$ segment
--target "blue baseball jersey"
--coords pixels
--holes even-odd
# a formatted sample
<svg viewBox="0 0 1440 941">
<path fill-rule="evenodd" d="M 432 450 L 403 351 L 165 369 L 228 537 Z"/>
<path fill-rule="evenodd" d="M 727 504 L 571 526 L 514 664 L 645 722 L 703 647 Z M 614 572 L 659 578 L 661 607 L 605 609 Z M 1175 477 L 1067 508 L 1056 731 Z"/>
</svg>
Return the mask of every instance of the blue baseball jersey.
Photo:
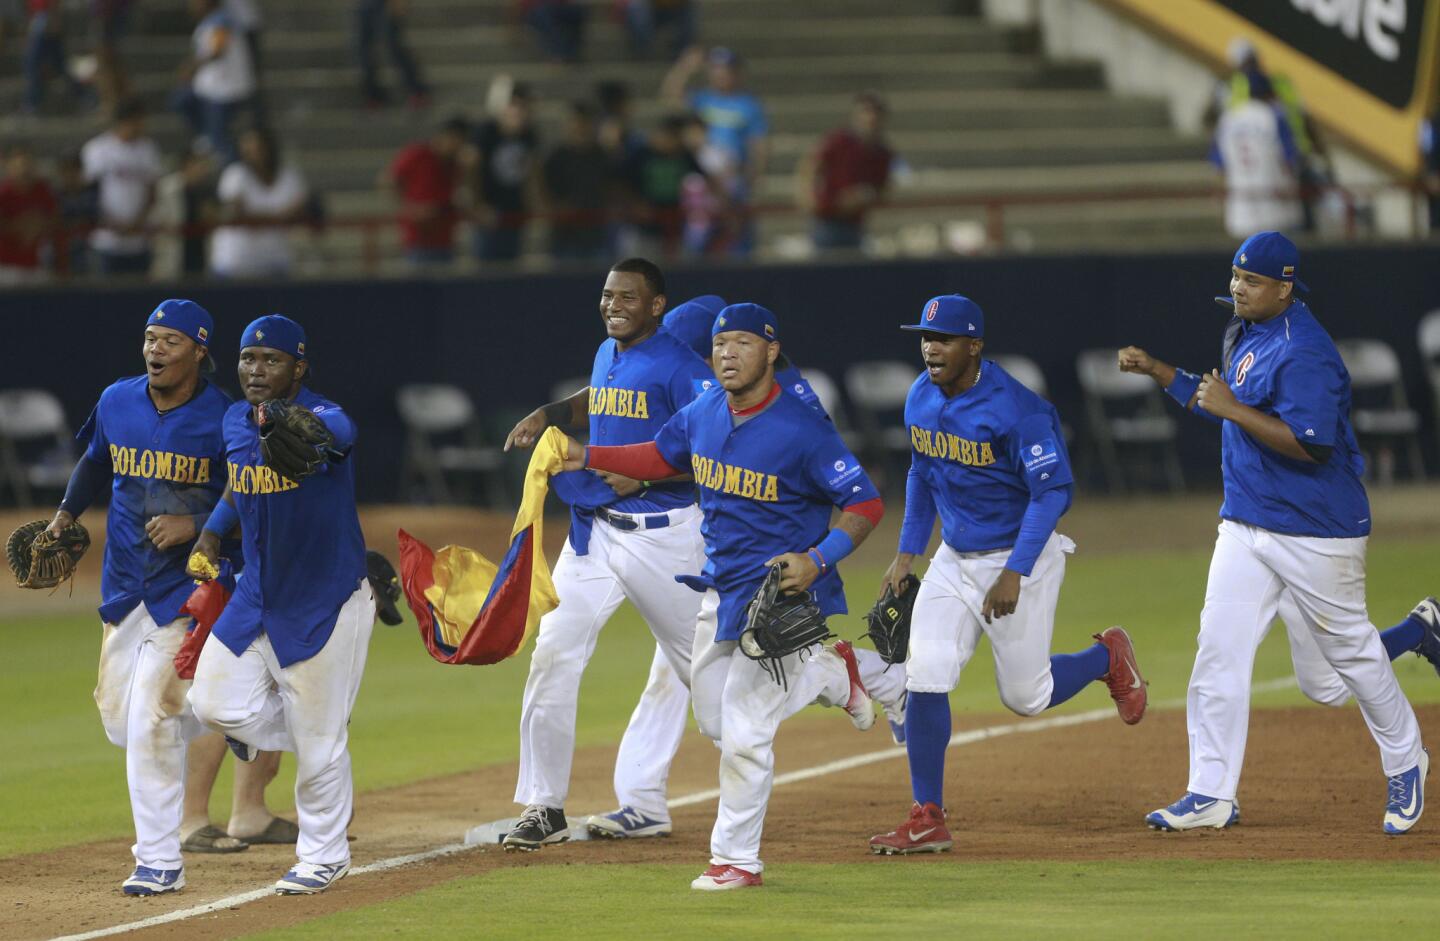
<svg viewBox="0 0 1440 941">
<path fill-rule="evenodd" d="M 943 541 L 954 550 L 966 553 L 1014 547 L 1026 510 L 1034 496 L 1065 487 L 1067 510 L 1073 477 L 1057 412 L 1051 404 L 1021 384 L 993 361 L 983 360 L 976 385 L 950 398 L 922 372 L 907 395 L 904 416 L 912 447 L 911 477 L 934 508 L 906 506 L 907 527 L 900 551 L 923 553 L 938 509 Z M 924 525 L 908 526 L 912 516 Z"/>
<path fill-rule="evenodd" d="M 675 468 L 690 467 L 698 490 L 707 560 L 698 583 L 716 589 L 720 596 L 716 640 L 736 640 L 743 626 L 745 607 L 766 575 L 768 559 L 786 552 L 802 552 L 819 543 L 829 530 L 832 509 L 878 498 L 875 487 L 829 421 L 794 395 L 782 394 L 760 412 L 737 424 L 723 390 L 716 386 L 671 418 L 654 439 L 661 456 Z M 824 615 L 847 612 L 842 581 L 833 566 L 817 579 L 810 590 Z"/>
<path fill-rule="evenodd" d="M 1351 392 L 1349 375 L 1331 338 L 1304 303 L 1296 299 L 1285 312 L 1263 323 L 1248 323 L 1237 317 L 1232 320 L 1233 348 L 1227 351 L 1224 376 L 1239 402 L 1282 420 L 1301 442 L 1333 448 L 1326 462 L 1317 464 L 1286 457 L 1257 442 L 1237 424 L 1225 420 L 1222 429 L 1222 463 L 1224 499 L 1219 516 L 1283 534 L 1347 539 L 1370 534 L 1369 500 L 1362 482 L 1364 463 L 1350 422 Z"/>
<path fill-rule="evenodd" d="M 229 487 L 241 521 L 245 571 L 212 633 L 238 656 L 264 631 L 282 668 L 319 653 L 331 636 L 340 609 L 366 576 L 365 546 L 356 511 L 353 452 L 297 483 L 264 466 L 253 406 L 243 400 L 232 405 L 224 417 L 224 439 Z M 351 450 L 357 433 L 353 421 L 336 405 L 303 386 L 293 403 L 315 413 L 335 437 L 339 448 Z"/>
<path fill-rule="evenodd" d="M 189 545 L 162 551 L 156 548 L 144 530 L 147 522 L 157 515 L 188 515 L 195 518 L 197 534 L 223 492 L 225 481 L 221 422 L 231 401 L 221 390 L 202 379 L 193 397 L 181 406 L 159 413 L 149 397 L 147 376 L 119 380 L 105 390 L 76 437 L 88 443 L 84 458 L 111 470 L 113 477 L 102 572 L 100 617 L 107 623 L 117 623 L 142 602 L 155 623 L 165 626 L 181 616 L 180 609 L 195 586 L 185 572 Z"/>
<path fill-rule="evenodd" d="M 589 417 L 590 443 L 604 446 L 633 444 L 653 440 L 665 423 L 694 399 L 702 381 L 714 381 L 714 373 L 690 347 L 663 329 L 622 353 L 614 339 L 606 339 L 597 350 L 590 380 Z M 695 503 L 695 489 L 688 481 L 655 484 L 640 493 L 608 502 L 606 506 L 619 512 L 639 514 L 663 512 Z"/>
</svg>

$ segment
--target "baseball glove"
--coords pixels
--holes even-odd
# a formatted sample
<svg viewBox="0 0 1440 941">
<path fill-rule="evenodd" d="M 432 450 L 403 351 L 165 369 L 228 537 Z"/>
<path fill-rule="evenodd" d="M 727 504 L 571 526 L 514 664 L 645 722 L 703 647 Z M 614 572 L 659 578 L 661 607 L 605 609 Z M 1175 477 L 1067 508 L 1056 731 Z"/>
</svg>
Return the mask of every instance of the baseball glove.
<svg viewBox="0 0 1440 941">
<path fill-rule="evenodd" d="M 914 575 L 907 575 L 901 582 L 902 591 L 897 595 L 887 578 L 883 594 L 865 617 L 869 628 L 865 636 L 871 640 L 876 650 L 887 664 L 903 663 L 907 658 L 912 609 L 921 583 Z"/>
<path fill-rule="evenodd" d="M 257 406 L 257 422 L 260 432 L 261 449 L 266 465 L 289 480 L 298 482 L 314 474 L 325 464 L 344 457 L 346 452 L 337 448 L 334 436 L 319 418 L 308 409 L 283 399 L 271 399 Z"/>
<path fill-rule="evenodd" d="M 781 595 L 780 590 L 781 568 L 778 564 L 771 567 L 764 581 L 747 607 L 746 623 L 739 640 L 740 649 L 749 658 L 760 662 L 775 681 L 788 688 L 782 658 L 820 643 L 833 636 L 826 626 L 824 615 L 808 594 Z"/>
<path fill-rule="evenodd" d="M 38 520 L 20 526 L 11 533 L 7 542 L 7 559 L 19 587 L 35 589 L 53 588 L 71 578 L 79 562 L 90 546 L 90 537 L 85 527 L 78 522 L 73 522 L 62 530 L 58 537 L 48 533 L 49 520 Z"/>
</svg>

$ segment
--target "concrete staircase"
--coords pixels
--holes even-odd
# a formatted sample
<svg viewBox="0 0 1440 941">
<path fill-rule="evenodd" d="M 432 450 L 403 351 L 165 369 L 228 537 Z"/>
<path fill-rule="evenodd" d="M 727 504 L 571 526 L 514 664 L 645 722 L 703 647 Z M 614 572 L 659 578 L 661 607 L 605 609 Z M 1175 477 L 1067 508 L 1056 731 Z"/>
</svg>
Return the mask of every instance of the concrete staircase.
<svg viewBox="0 0 1440 941">
<path fill-rule="evenodd" d="M 877 88 L 890 99 L 892 143 L 906 164 L 892 193 L 897 205 L 874 213 L 872 228 L 877 255 L 901 255 L 963 250 L 1058 250 L 1157 247 L 1224 241 L 1219 201 L 1210 197 L 1111 200 L 1104 197 L 1126 189 L 1197 189 L 1213 184 L 1203 141 L 1172 132 L 1163 102 L 1109 95 L 1096 64 L 1043 59 L 1033 30 L 992 27 L 960 0 L 700 0 L 704 41 L 731 45 L 747 58 L 750 83 L 766 104 L 773 132 L 771 169 L 760 191 L 766 203 L 789 203 L 794 166 L 822 134 L 845 120 L 854 91 Z M 543 60 L 527 30 L 507 19 L 509 0 L 420 0 L 414 4 L 408 37 L 434 90 L 434 108 L 426 115 L 361 109 L 352 48 L 353 0 L 266 2 L 264 83 L 274 122 L 286 147 L 339 219 L 385 214 L 390 206 L 374 188 L 376 174 L 404 142 L 425 134 L 432 120 L 460 111 L 479 116 L 488 82 L 500 72 L 531 84 L 541 96 L 540 119 L 546 140 L 556 140 L 567 100 L 588 95 L 599 79 L 625 80 L 635 93 L 637 123 L 644 128 L 669 109 L 654 100 L 666 63 L 629 61 L 621 28 L 598 10 L 592 18 L 583 66 L 560 66 Z M 186 54 L 190 26 L 181 0 L 149 0 L 140 6 L 126 55 L 136 89 L 154 108 L 151 131 L 170 153 L 182 148 L 186 131 L 164 108 L 177 65 Z M 93 118 L 55 115 L 22 122 L 0 118 L 0 134 L 32 142 L 43 155 L 77 146 L 97 130 Z M 802 256 L 809 221 L 798 213 L 774 211 L 760 217 L 760 257 Z M 341 226 L 326 236 L 327 272 L 355 271 L 361 263 L 364 235 Z M 20 78 L 4 73 L 0 78 L 0 114 L 14 114 L 20 100 Z M 383 271 L 399 271 L 394 230 L 386 225 L 381 233 Z M 543 234 L 535 226 L 526 263 L 542 264 Z M 1004 208 L 972 204 L 999 194 L 1020 200 Z"/>
</svg>

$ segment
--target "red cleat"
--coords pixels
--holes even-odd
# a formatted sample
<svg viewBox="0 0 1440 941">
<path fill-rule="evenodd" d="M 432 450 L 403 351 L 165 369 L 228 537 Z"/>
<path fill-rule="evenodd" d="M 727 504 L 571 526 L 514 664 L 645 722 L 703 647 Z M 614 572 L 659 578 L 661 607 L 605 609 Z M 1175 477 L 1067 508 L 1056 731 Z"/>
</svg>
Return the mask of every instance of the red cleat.
<svg viewBox="0 0 1440 941">
<path fill-rule="evenodd" d="M 858 730 L 865 731 L 871 728 L 875 721 L 874 706 L 861 678 L 857 661 L 855 657 L 852 644 L 847 641 L 837 641 L 833 646 L 833 650 L 841 659 L 846 667 L 850 684 L 850 693 L 844 708 Z"/>
<path fill-rule="evenodd" d="M 893 831 L 872 837 L 870 841 L 871 853 L 879 855 L 903 855 L 945 852 L 952 848 L 953 842 L 945 823 L 946 812 L 934 803 L 914 803 L 906 821 Z"/>
<path fill-rule="evenodd" d="M 1120 716 L 1126 724 L 1134 725 L 1143 718 L 1148 702 L 1147 685 L 1139 671 L 1130 637 L 1122 627 L 1114 626 L 1093 637 L 1108 649 L 1110 660 L 1109 672 L 1102 678 L 1107 684 Z"/>
<path fill-rule="evenodd" d="M 754 873 L 728 865 L 712 865 L 691 883 L 692 890 L 718 891 L 762 886 L 763 882 L 760 874 Z"/>
</svg>

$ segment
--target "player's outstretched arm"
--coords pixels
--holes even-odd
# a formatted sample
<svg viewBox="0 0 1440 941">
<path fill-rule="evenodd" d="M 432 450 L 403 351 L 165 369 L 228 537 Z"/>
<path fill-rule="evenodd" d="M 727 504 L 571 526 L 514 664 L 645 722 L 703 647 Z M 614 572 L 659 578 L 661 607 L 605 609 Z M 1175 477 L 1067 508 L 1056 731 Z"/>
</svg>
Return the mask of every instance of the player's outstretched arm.
<svg viewBox="0 0 1440 941">
<path fill-rule="evenodd" d="M 1218 423 L 1221 419 L 1199 405 L 1196 394 L 1201 377 L 1177 368 L 1151 356 L 1141 348 L 1130 346 L 1119 350 L 1118 365 L 1121 371 L 1150 376 L 1164 392 L 1189 412 Z"/>
<path fill-rule="evenodd" d="M 588 412 L 589 390 L 587 385 L 566 398 L 548 404 L 533 411 L 519 422 L 510 432 L 504 445 L 504 450 L 508 452 L 514 447 L 528 448 L 533 446 L 545 430 L 552 425 L 564 428 L 577 427 L 585 421 Z"/>
<path fill-rule="evenodd" d="M 113 479 L 113 469 L 109 462 L 96 461 L 87 453 L 78 460 L 68 483 L 63 499 L 47 531 L 56 538 L 83 513 L 99 494 Z"/>
<path fill-rule="evenodd" d="M 915 465 L 915 459 L 912 453 L 912 463 L 907 475 L 904 511 L 896 556 L 882 581 L 879 595 L 884 595 L 887 584 L 896 595 L 903 593 L 902 582 L 912 571 L 915 558 L 924 554 L 928 547 L 938 513 L 933 492 L 923 475 Z"/>
<path fill-rule="evenodd" d="M 1218 371 L 1213 371 L 1202 378 L 1196 396 L 1198 407 L 1220 419 L 1232 421 L 1258 442 L 1283 456 L 1308 463 L 1321 463 L 1328 455 L 1328 449 L 1308 450 L 1296 436 L 1294 431 L 1280 418 L 1266 414 L 1239 402 Z"/>
<path fill-rule="evenodd" d="M 783 593 L 798 593 L 808 591 L 814 581 L 848 555 L 866 539 L 881 519 L 884 511 L 882 501 L 877 497 L 844 507 L 839 520 L 822 541 L 806 551 L 785 553 L 772 558 L 765 563 L 767 567 L 778 563 L 782 569 L 780 589 Z"/>
<path fill-rule="evenodd" d="M 219 564 L 219 553 L 222 537 L 234 531 L 239 526 L 239 515 L 231 494 L 231 488 L 227 486 L 195 542 L 187 564 L 186 573 L 192 577 L 201 580 L 208 580 L 215 577 Z"/>
</svg>

